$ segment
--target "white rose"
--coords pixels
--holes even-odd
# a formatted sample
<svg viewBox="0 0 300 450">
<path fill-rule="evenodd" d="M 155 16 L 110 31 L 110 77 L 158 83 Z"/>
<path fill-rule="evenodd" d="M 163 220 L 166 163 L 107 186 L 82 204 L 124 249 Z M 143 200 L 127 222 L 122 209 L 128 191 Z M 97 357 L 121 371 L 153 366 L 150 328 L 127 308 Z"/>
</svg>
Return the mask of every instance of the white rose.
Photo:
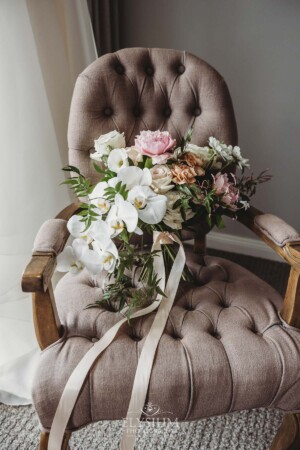
<svg viewBox="0 0 300 450">
<path fill-rule="evenodd" d="M 176 191 L 172 191 L 174 192 L 168 192 L 165 194 L 168 200 L 167 203 L 167 209 L 163 222 L 168 226 L 173 229 L 179 230 L 182 229 L 182 225 L 184 221 L 180 211 L 180 208 L 173 209 L 173 207 L 176 201 L 181 198 L 180 194 Z M 186 212 L 186 220 L 187 220 L 191 219 L 194 215 L 195 213 L 190 209 L 189 208 Z"/>
<path fill-rule="evenodd" d="M 179 208 L 173 209 L 173 206 L 175 202 L 179 199 L 180 199 L 180 194 L 177 192 L 168 192 L 166 193 L 167 201 L 167 210 L 163 220 L 164 223 L 171 228 L 174 229 L 178 230 L 182 228 L 183 219 Z"/>
<path fill-rule="evenodd" d="M 102 156 L 110 154 L 111 149 L 120 148 L 124 148 L 126 144 L 125 141 L 124 133 L 120 133 L 115 130 L 100 136 L 97 140 L 94 141 L 95 149 L 95 153 L 90 155 L 92 159 L 101 160 Z"/>
<path fill-rule="evenodd" d="M 166 165 L 155 165 L 155 166 L 150 169 L 150 170 L 152 177 L 152 182 L 151 186 L 154 191 L 159 194 L 164 194 L 170 190 L 174 187 L 174 184 L 172 184 L 172 177 L 170 168 Z"/>
</svg>

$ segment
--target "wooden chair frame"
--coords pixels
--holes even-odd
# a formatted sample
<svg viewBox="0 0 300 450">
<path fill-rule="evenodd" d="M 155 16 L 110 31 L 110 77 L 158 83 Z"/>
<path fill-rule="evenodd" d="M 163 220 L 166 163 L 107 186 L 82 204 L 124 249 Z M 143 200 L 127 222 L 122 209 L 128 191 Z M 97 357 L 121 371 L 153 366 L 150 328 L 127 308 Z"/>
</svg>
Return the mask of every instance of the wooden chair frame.
<svg viewBox="0 0 300 450">
<path fill-rule="evenodd" d="M 51 281 L 52 276 L 56 266 L 56 256 L 52 253 L 37 252 L 33 255 L 31 260 L 24 272 L 22 280 L 22 291 L 33 293 L 33 311 L 34 323 L 37 340 L 41 349 L 44 349 L 59 339 L 62 334 L 62 329 L 56 307 Z M 255 224 L 254 218 L 262 213 L 258 209 L 251 207 L 238 217 L 239 221 L 251 230 L 287 262 L 291 266 L 288 284 L 283 304 L 280 313 L 285 322 L 300 329 L 300 242 L 290 242 L 281 247 L 277 245 L 263 233 Z M 270 450 L 300 450 L 300 414 L 287 414 L 273 441 Z M 59 213 L 56 218 L 67 220 L 80 210 L 79 204 L 73 203 Z M 203 254 L 205 250 L 205 236 L 195 238 L 195 251 Z M 40 440 L 40 450 L 46 450 L 48 445 L 48 433 L 42 432 Z M 71 433 L 66 431 L 62 450 L 66 450 Z M 65 235 L 66 242 L 69 235 Z"/>
</svg>

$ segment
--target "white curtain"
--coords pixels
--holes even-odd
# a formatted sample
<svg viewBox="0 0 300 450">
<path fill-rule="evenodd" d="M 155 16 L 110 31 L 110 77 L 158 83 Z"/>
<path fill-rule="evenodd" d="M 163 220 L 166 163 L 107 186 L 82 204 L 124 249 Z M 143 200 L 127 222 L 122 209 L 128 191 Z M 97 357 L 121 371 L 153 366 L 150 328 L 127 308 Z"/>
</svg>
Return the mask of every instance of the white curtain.
<svg viewBox="0 0 300 450">
<path fill-rule="evenodd" d="M 0 166 L 1 192 L 0 248 L 0 402 L 11 404 L 25 404 L 31 402 L 31 384 L 39 353 L 33 330 L 30 296 L 22 293 L 20 283 L 22 272 L 29 259 L 35 234 L 44 220 L 52 217 L 71 201 L 66 188 L 58 185 L 63 179 L 61 168 L 67 161 L 67 125 L 71 96 L 76 76 L 97 57 L 86 0 L 0 0 Z"/>
</svg>

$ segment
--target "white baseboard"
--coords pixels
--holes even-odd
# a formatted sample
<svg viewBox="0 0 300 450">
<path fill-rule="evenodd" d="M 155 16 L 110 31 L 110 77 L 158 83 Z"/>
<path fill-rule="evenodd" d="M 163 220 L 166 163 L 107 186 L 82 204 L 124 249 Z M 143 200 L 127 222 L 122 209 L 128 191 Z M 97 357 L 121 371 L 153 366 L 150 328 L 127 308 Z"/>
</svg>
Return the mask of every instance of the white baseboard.
<svg viewBox="0 0 300 450">
<path fill-rule="evenodd" d="M 220 232 L 215 232 L 213 231 L 208 234 L 207 239 L 207 247 L 214 249 L 247 255 L 271 260 L 283 262 L 283 261 L 271 248 L 267 246 L 264 242 L 254 238 L 246 238 L 234 235 L 224 233 Z"/>
</svg>

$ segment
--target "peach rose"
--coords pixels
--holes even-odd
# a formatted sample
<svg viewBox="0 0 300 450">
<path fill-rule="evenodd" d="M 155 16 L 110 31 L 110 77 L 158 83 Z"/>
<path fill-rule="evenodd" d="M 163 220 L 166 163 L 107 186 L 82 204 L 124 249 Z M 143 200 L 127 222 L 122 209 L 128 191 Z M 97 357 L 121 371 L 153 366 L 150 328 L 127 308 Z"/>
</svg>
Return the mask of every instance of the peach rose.
<svg viewBox="0 0 300 450">
<path fill-rule="evenodd" d="M 202 166 L 204 165 L 204 161 L 198 156 L 193 153 L 189 152 L 184 152 L 180 157 L 180 159 L 188 164 L 188 166 L 193 167 L 195 170 L 198 176 L 200 176 L 204 175 L 205 172 Z"/>
<path fill-rule="evenodd" d="M 196 182 L 196 180 L 195 176 L 197 176 L 197 173 L 194 168 L 187 165 L 181 164 L 175 164 L 171 166 L 172 180 L 175 184 L 192 184 Z"/>
</svg>

